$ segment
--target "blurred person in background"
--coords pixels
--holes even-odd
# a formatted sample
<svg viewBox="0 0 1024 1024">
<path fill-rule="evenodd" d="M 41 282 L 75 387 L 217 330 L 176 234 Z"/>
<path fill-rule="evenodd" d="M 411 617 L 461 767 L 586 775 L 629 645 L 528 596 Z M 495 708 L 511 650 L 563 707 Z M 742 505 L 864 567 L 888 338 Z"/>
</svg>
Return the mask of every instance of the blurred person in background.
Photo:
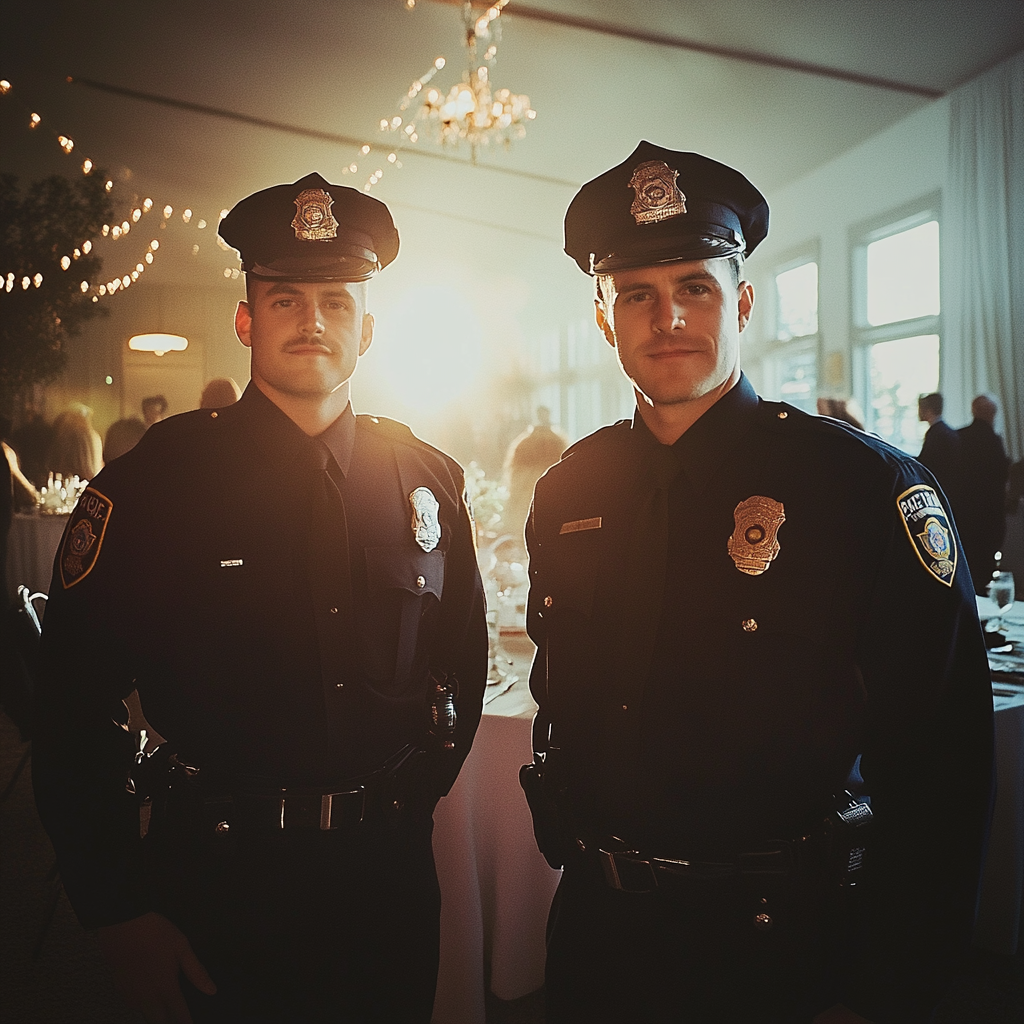
<svg viewBox="0 0 1024 1024">
<path fill-rule="evenodd" d="M 847 423 L 860 430 L 864 430 L 864 417 L 855 398 L 833 398 L 819 397 L 816 404 L 818 415 L 825 416 Z"/>
<path fill-rule="evenodd" d="M 220 409 L 233 404 L 241 398 L 241 391 L 235 381 L 229 377 L 213 378 L 207 383 L 202 392 L 199 408 L 204 409 Z"/>
<path fill-rule="evenodd" d="M 1009 460 L 1000 437 L 993 428 L 999 407 L 992 395 L 980 394 L 971 402 L 972 422 L 958 430 L 962 467 L 959 506 L 954 505 L 957 527 L 976 593 L 983 596 L 996 566 L 996 553 L 1002 547 L 1005 530 L 1005 505 Z"/>
<path fill-rule="evenodd" d="M 142 399 L 141 405 L 144 421 L 147 428 L 164 419 L 166 415 L 168 407 L 168 402 L 165 396 L 161 394 L 160 395 L 150 396 Z"/>
<path fill-rule="evenodd" d="M 959 433 L 948 425 L 942 417 L 944 405 L 943 396 L 937 392 L 920 396 L 918 403 L 918 418 L 928 426 L 918 460 L 932 472 L 949 498 L 955 515 L 959 513 L 959 483 L 961 471 L 961 443 Z"/>
<path fill-rule="evenodd" d="M 104 464 L 108 464 L 114 459 L 129 451 L 139 442 L 146 432 L 146 427 L 142 420 L 136 417 L 129 417 L 113 422 L 108 429 L 104 440 L 103 455 Z"/>
<path fill-rule="evenodd" d="M 511 535 L 521 549 L 525 550 L 525 526 L 536 482 L 551 466 L 558 462 L 568 445 L 566 436 L 551 426 L 551 410 L 545 406 L 539 406 L 536 411 L 537 423 L 531 425 L 510 443 L 504 464 L 503 474 L 509 497 L 502 515 L 502 532 Z"/>
<path fill-rule="evenodd" d="M 77 402 L 55 418 L 53 426 L 53 437 L 47 457 L 47 472 L 60 473 L 66 480 L 76 475 L 83 481 L 90 480 L 103 468 L 103 445 L 101 437 L 92 424 L 92 410 Z"/>
</svg>

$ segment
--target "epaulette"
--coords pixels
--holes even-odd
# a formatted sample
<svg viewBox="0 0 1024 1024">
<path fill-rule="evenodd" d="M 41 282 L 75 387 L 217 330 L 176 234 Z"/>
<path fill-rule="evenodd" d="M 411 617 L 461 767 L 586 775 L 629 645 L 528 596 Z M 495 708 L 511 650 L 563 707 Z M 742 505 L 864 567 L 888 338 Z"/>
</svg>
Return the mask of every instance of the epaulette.
<svg viewBox="0 0 1024 1024">
<path fill-rule="evenodd" d="M 888 463 L 904 464 L 914 460 L 912 456 L 875 435 L 859 429 L 844 421 L 827 416 L 811 414 L 785 402 L 778 402 L 761 399 L 758 412 L 767 427 L 780 433 L 796 431 L 813 434 L 826 435 L 833 439 L 842 438 L 844 443 L 871 451 Z"/>
<path fill-rule="evenodd" d="M 419 438 L 406 424 L 386 417 L 366 414 L 357 414 L 356 418 L 358 427 L 368 428 L 384 435 L 392 442 L 402 443 L 419 450 L 431 453 L 440 459 L 451 469 L 457 469 L 460 474 L 462 469 L 455 460 L 444 452 Z"/>
<path fill-rule="evenodd" d="M 619 444 L 624 436 L 628 436 L 628 432 L 633 422 L 629 419 L 623 419 L 602 427 L 577 441 L 566 449 L 561 458 L 564 460 L 575 453 L 603 448 L 611 444 Z M 627 428 L 627 433 L 623 434 L 623 428 Z"/>
</svg>

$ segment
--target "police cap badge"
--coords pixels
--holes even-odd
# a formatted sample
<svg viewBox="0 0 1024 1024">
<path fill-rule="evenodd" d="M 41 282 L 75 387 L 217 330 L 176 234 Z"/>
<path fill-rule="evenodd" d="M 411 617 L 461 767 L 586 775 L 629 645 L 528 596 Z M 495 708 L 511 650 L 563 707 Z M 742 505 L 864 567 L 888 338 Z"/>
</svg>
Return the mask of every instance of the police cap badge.
<svg viewBox="0 0 1024 1024">
<path fill-rule="evenodd" d="M 918 484 L 903 492 L 897 499 L 897 507 L 909 539 L 920 562 L 933 577 L 948 586 L 952 586 L 958 559 L 954 532 L 951 525 L 948 513 L 935 489 L 928 485 Z"/>
<path fill-rule="evenodd" d="M 786 517 L 783 504 L 766 496 L 753 496 L 737 504 L 734 513 L 735 528 L 728 542 L 728 551 L 736 566 L 741 572 L 751 575 L 759 575 L 765 572 L 779 553 L 780 547 L 777 534 Z"/>
<path fill-rule="evenodd" d="M 372 277 L 396 258 L 400 241 L 389 211 L 383 203 L 356 189 L 329 183 L 315 172 L 292 184 L 277 185 L 255 193 L 240 201 L 220 223 L 219 234 L 224 241 L 239 252 L 243 270 L 254 277 L 298 281 L 364 281 Z"/>
<path fill-rule="evenodd" d="M 750 254 L 768 233 L 768 206 L 763 196 L 740 172 L 700 154 L 673 151 L 642 141 L 628 159 L 583 186 L 571 203 L 565 217 L 565 250 L 587 274 L 597 274 L 666 262 Z"/>
</svg>

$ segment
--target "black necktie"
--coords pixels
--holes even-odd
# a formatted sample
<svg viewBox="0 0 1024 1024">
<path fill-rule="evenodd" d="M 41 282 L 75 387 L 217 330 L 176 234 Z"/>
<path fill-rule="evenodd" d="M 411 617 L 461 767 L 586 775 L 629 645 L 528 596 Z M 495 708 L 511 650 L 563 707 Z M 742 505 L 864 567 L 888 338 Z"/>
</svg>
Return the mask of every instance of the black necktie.
<svg viewBox="0 0 1024 1024">
<path fill-rule="evenodd" d="M 339 486 L 343 477 L 336 461 L 323 441 L 315 441 L 319 473 L 313 486 L 309 546 L 309 575 L 321 645 L 325 687 L 340 690 L 338 684 L 344 682 L 340 673 L 350 654 L 349 645 L 353 630 L 351 580 L 347 522 L 344 503 Z"/>
<path fill-rule="evenodd" d="M 624 703 L 629 704 L 639 699 L 645 685 L 660 624 L 666 583 L 666 563 L 668 543 L 668 499 L 670 486 L 680 472 L 680 465 L 671 446 L 647 443 L 637 452 L 639 476 L 635 483 L 634 514 L 623 554 L 618 584 L 619 596 L 616 602 L 622 616 L 617 626 L 621 630 L 618 654 L 618 676 Z"/>
</svg>

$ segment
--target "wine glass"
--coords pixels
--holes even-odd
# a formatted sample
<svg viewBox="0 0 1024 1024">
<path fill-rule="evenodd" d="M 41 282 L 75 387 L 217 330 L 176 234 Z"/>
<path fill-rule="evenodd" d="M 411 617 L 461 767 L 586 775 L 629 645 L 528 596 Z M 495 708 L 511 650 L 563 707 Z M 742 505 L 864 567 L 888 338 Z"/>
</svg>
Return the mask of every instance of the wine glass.
<svg viewBox="0 0 1024 1024">
<path fill-rule="evenodd" d="M 995 620 L 989 622 L 989 627 L 993 632 L 1002 629 L 1002 616 L 1013 606 L 1015 599 L 1015 590 L 1013 573 L 1005 571 L 996 571 L 987 587 L 987 596 L 998 609 L 998 615 Z"/>
</svg>

